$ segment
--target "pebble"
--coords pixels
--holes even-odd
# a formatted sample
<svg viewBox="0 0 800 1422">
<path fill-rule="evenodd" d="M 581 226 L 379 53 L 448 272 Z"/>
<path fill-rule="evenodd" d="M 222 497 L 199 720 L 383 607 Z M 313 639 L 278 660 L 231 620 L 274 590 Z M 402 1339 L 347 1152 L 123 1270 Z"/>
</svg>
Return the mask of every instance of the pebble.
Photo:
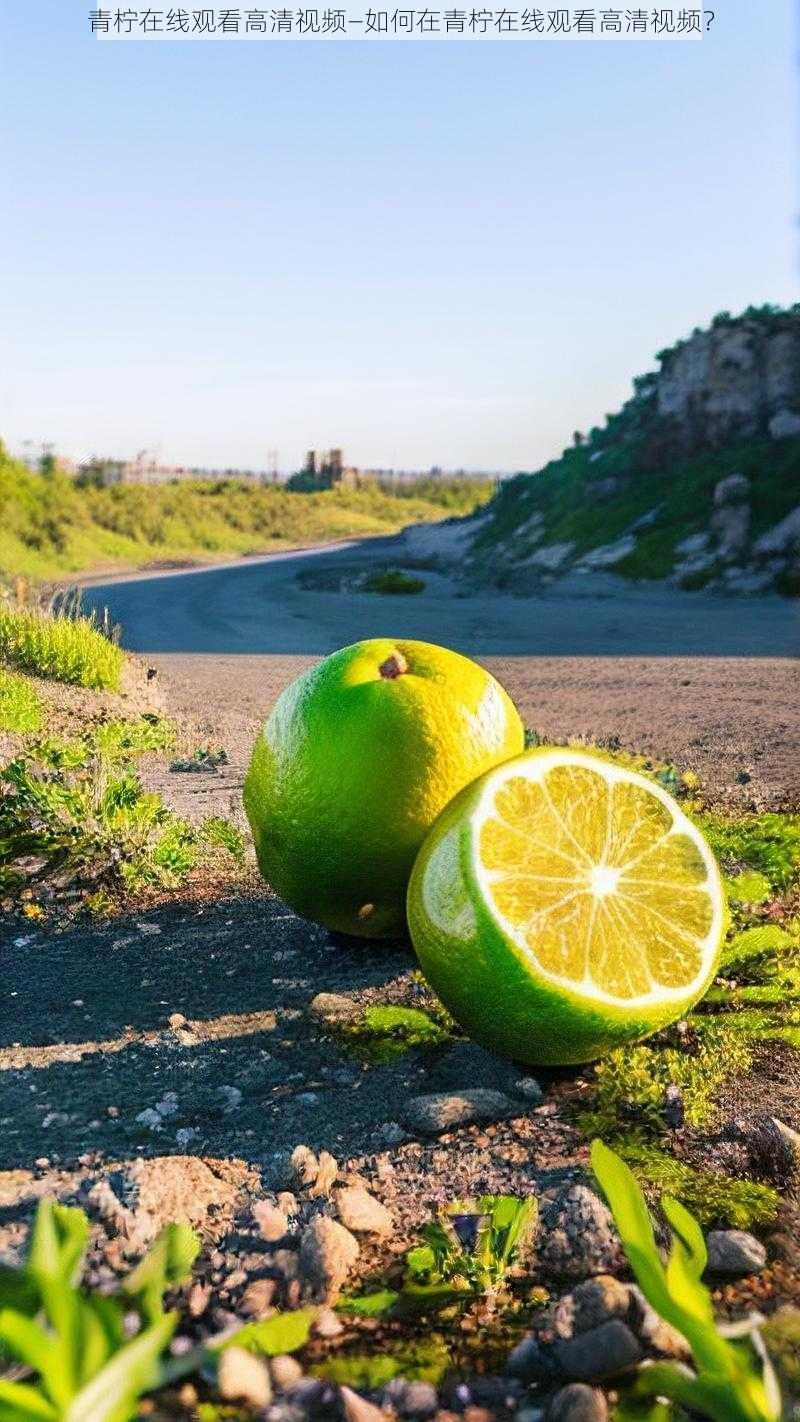
<svg viewBox="0 0 800 1422">
<path fill-rule="evenodd" d="M 269 1371 L 265 1362 L 260 1358 L 233 1344 L 221 1352 L 217 1370 L 217 1384 L 221 1397 L 228 1401 L 243 1401 L 255 1408 L 264 1408 L 272 1401 L 272 1392 Z"/>
<path fill-rule="evenodd" d="M 289 1355 L 277 1355 L 271 1359 L 269 1365 L 273 1384 L 280 1391 L 286 1391 L 297 1383 L 303 1375 L 302 1367 L 295 1358 Z"/>
<path fill-rule="evenodd" d="M 191 1142 L 198 1137 L 199 1131 L 194 1127 L 184 1127 L 177 1129 L 175 1137 L 176 1143 L 181 1149 L 185 1149 Z"/>
<path fill-rule="evenodd" d="M 546 1414 L 547 1422 L 607 1422 L 609 1414 L 606 1399 L 603 1393 L 582 1383 L 573 1383 L 559 1390 L 550 1401 Z"/>
<path fill-rule="evenodd" d="M 308 1187 L 314 1184 L 319 1172 L 319 1162 L 315 1154 L 306 1145 L 298 1145 L 293 1151 L 290 1158 L 290 1167 L 293 1175 L 301 1186 Z"/>
<path fill-rule="evenodd" d="M 519 1080 L 515 1083 L 515 1090 L 517 1094 L 523 1097 L 529 1102 L 534 1105 L 538 1105 L 542 1102 L 544 1095 L 542 1088 L 538 1080 L 532 1077 L 526 1077 Z"/>
<path fill-rule="evenodd" d="M 342 1385 L 339 1390 L 339 1395 L 346 1422 L 386 1422 L 386 1414 L 373 1404 L 348 1387 Z"/>
<path fill-rule="evenodd" d="M 299 1205 L 295 1195 L 288 1191 L 280 1191 L 277 1196 L 277 1207 L 288 1217 L 296 1216 L 299 1212 Z"/>
<path fill-rule="evenodd" d="M 393 1229 L 392 1217 L 388 1209 L 364 1188 L 360 1186 L 349 1186 L 335 1191 L 334 1196 L 339 1219 L 346 1228 L 357 1233 L 363 1233 L 381 1236 L 391 1233 Z"/>
<path fill-rule="evenodd" d="M 389 1121 L 381 1125 L 378 1132 L 381 1139 L 386 1145 L 391 1146 L 398 1145 L 407 1139 L 407 1134 L 397 1122 L 393 1121 Z"/>
<path fill-rule="evenodd" d="M 760 1271 L 766 1265 L 767 1255 L 763 1244 L 751 1234 L 736 1229 L 711 1231 L 707 1236 L 706 1243 L 708 1254 L 708 1269 L 710 1273 L 732 1277 L 739 1277 Z"/>
<path fill-rule="evenodd" d="M 744 1131 L 746 1142 L 752 1160 L 763 1174 L 779 1185 L 788 1186 L 800 1172 L 800 1134 L 777 1117 L 765 1117 Z"/>
<path fill-rule="evenodd" d="M 437 1389 L 431 1383 L 423 1381 L 410 1381 L 406 1385 L 401 1397 L 398 1401 L 400 1411 L 403 1416 L 410 1417 L 430 1417 L 437 1411 L 439 1401 Z"/>
<path fill-rule="evenodd" d="M 481 1088 L 475 1088 L 456 1093 L 432 1093 L 412 1097 L 405 1106 L 404 1119 L 412 1128 L 424 1134 L 437 1134 L 458 1125 L 496 1121 L 510 1114 L 512 1110 L 511 1104 L 507 1097 L 498 1091 Z"/>
<path fill-rule="evenodd" d="M 309 1012 L 316 1018 L 324 1023 L 342 1023 L 352 1019 L 359 1014 L 359 1006 L 356 1002 L 342 994 L 328 993 L 323 992 L 316 995 L 309 1004 Z"/>
<path fill-rule="evenodd" d="M 159 1129 L 163 1123 L 162 1117 L 156 1109 L 151 1108 L 147 1108 L 136 1115 L 135 1119 L 137 1123 L 151 1130 Z"/>
<path fill-rule="evenodd" d="M 241 1103 L 243 1095 L 242 1091 L 236 1087 L 228 1085 L 223 1085 L 218 1088 L 217 1095 L 222 1098 L 223 1106 L 223 1110 L 227 1113 L 234 1111 L 238 1108 Z"/>
<path fill-rule="evenodd" d="M 155 1109 L 161 1117 L 168 1117 L 176 1113 L 179 1108 L 178 1100 L 175 1093 L 166 1093 L 163 1099 L 156 1103 Z"/>
<path fill-rule="evenodd" d="M 628 1326 L 617 1317 L 569 1340 L 557 1340 L 553 1346 L 553 1355 L 564 1377 L 576 1380 L 588 1382 L 616 1375 L 640 1362 L 644 1356 L 642 1346 Z"/>
<path fill-rule="evenodd" d="M 355 1238 L 343 1225 L 324 1215 L 317 1215 L 305 1228 L 301 1237 L 299 1260 L 300 1273 L 314 1298 L 322 1302 L 334 1303 L 345 1280 L 359 1255 L 359 1246 Z"/>
<path fill-rule="evenodd" d="M 339 1165 L 336 1159 L 327 1151 L 323 1150 L 320 1154 L 317 1163 L 317 1173 L 309 1192 L 310 1197 L 318 1197 L 329 1194 L 334 1183 L 339 1173 Z"/>
<path fill-rule="evenodd" d="M 575 1184 L 564 1188 L 541 1208 L 538 1255 L 540 1267 L 544 1272 L 560 1277 L 585 1279 L 588 1274 L 604 1274 L 620 1271 L 625 1263 L 611 1214 L 599 1196 L 586 1186 Z"/>
<path fill-rule="evenodd" d="M 329 1308 L 320 1308 L 312 1325 L 312 1331 L 318 1336 L 324 1339 L 331 1339 L 339 1336 L 344 1331 L 344 1326 L 335 1311 Z"/>
<path fill-rule="evenodd" d="M 269 1243 L 274 1243 L 284 1238 L 288 1232 L 288 1221 L 285 1212 L 267 1200 L 259 1200 L 252 1206 L 252 1215 L 258 1227 L 259 1233 L 264 1240 Z"/>
</svg>

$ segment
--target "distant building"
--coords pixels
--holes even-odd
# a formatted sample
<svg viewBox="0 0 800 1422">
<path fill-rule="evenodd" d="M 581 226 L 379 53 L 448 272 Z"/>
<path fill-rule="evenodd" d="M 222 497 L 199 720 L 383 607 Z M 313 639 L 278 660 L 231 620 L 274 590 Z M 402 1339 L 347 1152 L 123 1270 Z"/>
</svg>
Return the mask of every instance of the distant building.
<svg viewBox="0 0 800 1422">
<path fill-rule="evenodd" d="M 342 448 L 333 448 L 327 451 L 318 452 L 312 449 L 308 451 L 303 468 L 289 480 L 289 487 L 296 491 L 316 491 L 330 489 L 336 487 L 356 487 L 367 478 L 355 466 L 345 466 Z"/>
<path fill-rule="evenodd" d="M 262 482 L 276 482 L 275 471 L 255 471 L 230 468 L 223 470 L 162 464 L 142 451 L 134 460 L 93 457 L 77 467 L 77 475 L 80 482 L 105 486 L 120 484 L 156 485 L 195 480 L 238 480 L 247 479 Z"/>
</svg>

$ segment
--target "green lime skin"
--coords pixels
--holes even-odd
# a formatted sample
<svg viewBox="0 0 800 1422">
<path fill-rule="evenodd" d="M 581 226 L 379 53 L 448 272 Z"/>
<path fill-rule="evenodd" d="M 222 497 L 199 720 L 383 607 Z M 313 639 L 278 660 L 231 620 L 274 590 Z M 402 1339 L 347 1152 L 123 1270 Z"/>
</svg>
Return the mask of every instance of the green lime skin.
<svg viewBox="0 0 800 1422">
<path fill-rule="evenodd" d="M 559 1066 L 593 1061 L 619 1046 L 639 1041 L 683 1016 L 704 993 L 715 973 L 726 926 L 722 923 L 716 955 L 703 982 L 684 1000 L 629 1007 L 596 1001 L 533 974 L 529 963 L 491 915 L 476 881 L 473 865 L 473 834 L 471 821 L 490 773 L 465 788 L 443 811 L 421 848 L 409 883 L 407 912 L 410 934 L 419 963 L 428 983 L 470 1038 L 492 1051 L 529 1066 Z M 442 906 L 434 920 L 428 907 L 434 899 Z"/>
<path fill-rule="evenodd" d="M 358 643 L 334 653 L 289 686 L 279 698 L 256 741 L 244 788 L 244 805 L 252 829 L 260 871 L 276 893 L 299 914 L 336 931 L 368 938 L 395 937 L 406 932 L 405 897 L 412 865 L 424 838 L 442 808 L 464 785 L 494 765 L 519 753 L 524 743 L 524 728 L 510 698 L 490 674 L 469 659 L 433 644 L 385 638 Z"/>
</svg>

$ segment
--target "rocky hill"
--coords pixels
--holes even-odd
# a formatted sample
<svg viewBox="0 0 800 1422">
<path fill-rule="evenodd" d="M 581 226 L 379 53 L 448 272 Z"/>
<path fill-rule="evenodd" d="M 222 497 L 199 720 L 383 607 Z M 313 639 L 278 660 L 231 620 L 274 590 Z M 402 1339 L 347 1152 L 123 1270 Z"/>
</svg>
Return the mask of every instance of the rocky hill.
<svg viewBox="0 0 800 1422">
<path fill-rule="evenodd" d="M 774 590 L 789 595 L 800 595 L 800 305 L 789 309 L 751 308 L 736 320 L 723 312 L 710 326 L 658 354 L 659 369 L 635 380 L 633 397 L 603 425 L 574 438 L 573 446 L 539 472 L 520 474 L 504 483 L 490 504 L 474 516 L 406 533 L 411 554 L 459 562 L 468 578 L 524 591 L 568 573 L 584 574 L 601 570 L 635 579 L 667 579 L 687 589 L 706 587 L 749 593 Z"/>
</svg>

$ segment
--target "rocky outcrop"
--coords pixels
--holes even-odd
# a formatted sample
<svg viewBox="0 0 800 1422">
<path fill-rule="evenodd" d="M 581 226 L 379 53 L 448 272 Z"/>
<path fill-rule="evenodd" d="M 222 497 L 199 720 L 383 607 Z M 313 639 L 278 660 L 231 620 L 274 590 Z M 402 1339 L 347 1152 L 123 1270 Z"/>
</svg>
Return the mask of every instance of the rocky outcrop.
<svg viewBox="0 0 800 1422">
<path fill-rule="evenodd" d="M 707 331 L 699 331 L 661 356 L 661 367 L 655 379 L 655 405 L 659 419 L 670 424 L 683 451 L 719 447 L 742 439 L 768 437 L 777 439 L 800 436 L 800 311 L 718 320 Z"/>
</svg>

